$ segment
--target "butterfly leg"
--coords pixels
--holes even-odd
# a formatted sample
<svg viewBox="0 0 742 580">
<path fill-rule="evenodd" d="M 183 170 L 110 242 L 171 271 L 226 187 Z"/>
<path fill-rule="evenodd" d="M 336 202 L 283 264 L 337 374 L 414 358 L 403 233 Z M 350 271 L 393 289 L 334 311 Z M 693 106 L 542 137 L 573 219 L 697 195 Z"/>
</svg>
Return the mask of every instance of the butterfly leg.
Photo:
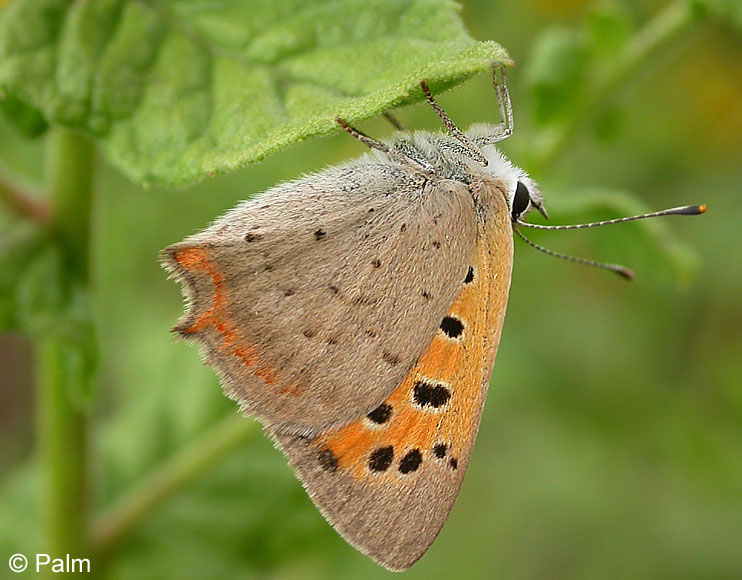
<svg viewBox="0 0 742 580">
<path fill-rule="evenodd" d="M 404 125 L 393 115 L 388 111 L 383 113 L 383 116 L 399 131 L 405 131 Z"/>
<path fill-rule="evenodd" d="M 507 138 L 512 135 L 514 126 L 512 105 L 507 87 L 505 67 L 501 66 L 493 66 L 493 86 L 497 97 L 498 105 L 501 121 L 495 128 L 494 132 L 490 136 L 475 140 L 479 146 L 494 144 Z M 498 69 L 500 72 L 501 79 L 499 82 L 497 77 Z"/>
<path fill-rule="evenodd" d="M 447 114 L 434 99 L 425 81 L 421 81 L 420 84 L 428 102 L 449 132 L 454 137 L 461 143 L 462 143 L 468 152 L 471 158 L 485 166 L 489 163 L 486 158 L 482 153 L 476 144 L 471 141 L 455 124 Z"/>
</svg>

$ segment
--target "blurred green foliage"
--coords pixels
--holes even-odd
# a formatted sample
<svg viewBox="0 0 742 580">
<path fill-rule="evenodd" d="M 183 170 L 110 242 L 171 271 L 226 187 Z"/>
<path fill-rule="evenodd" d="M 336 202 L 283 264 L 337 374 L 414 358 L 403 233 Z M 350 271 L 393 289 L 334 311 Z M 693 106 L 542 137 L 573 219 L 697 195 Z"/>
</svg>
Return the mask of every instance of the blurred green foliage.
<svg viewBox="0 0 742 580">
<path fill-rule="evenodd" d="M 555 224 L 691 203 L 707 203 L 711 211 L 704 217 L 583 232 L 533 233 L 534 240 L 558 250 L 629 265 L 639 277 L 633 282 L 545 257 L 516 242 L 516 263 L 507 320 L 478 440 L 459 499 L 436 544 L 406 575 L 411 578 L 729 579 L 742 577 L 742 259 L 739 254 L 742 210 L 736 203 L 742 182 L 742 47 L 738 4 L 730 0 L 693 0 L 697 15 L 672 40 L 653 51 L 620 83 L 591 100 L 638 31 L 668 5 L 658 0 L 634 0 L 622 2 L 475 0 L 463 5 L 462 18 L 473 37 L 501 42 L 518 65 L 508 73 L 516 118 L 516 134 L 502 146 L 516 163 L 535 170 Z M 100 356 L 90 442 L 93 514 L 103 513 L 172 457 L 189 450 L 235 410 L 193 348 L 171 341 L 168 331 L 183 310 L 179 290 L 158 268 L 157 250 L 201 228 L 234 204 L 279 182 L 362 153 L 362 147 L 344 134 L 304 141 L 255 165 L 183 190 L 140 189 L 102 159 L 95 189 L 92 254 L 93 313 Z M 240 443 L 152 510 L 99 566 L 111 578 L 376 578 L 390 575 L 343 542 L 323 520 L 268 439 L 249 431 Z M 24 419 L 0 424 L 0 451 L 15 450 L 16 462 L 5 465 L 0 487 L 0 556 L 38 550 L 38 467 L 30 445 L 30 369 L 25 382 L 7 383 L 5 370 L 18 362 L 0 350 L 0 410 L 26 409 Z M 1 253 L 18 248 L 0 272 L 0 320 L 11 321 L 39 301 L 57 299 L 39 292 L 59 263 L 21 243 L 29 228 L 0 207 Z M 0 166 L 3 175 L 33 191 L 41 183 L 43 147 L 0 118 Z M 459 124 L 496 120 L 495 100 L 486 74 L 439 97 L 442 105 Z M 428 107 L 417 105 L 396 112 L 408 127 L 438 129 L 439 123 Z M 21 292 L 14 282 L 32 260 L 43 283 Z M 360 124 L 375 137 L 391 132 L 382 119 Z M 582 119 L 565 142 L 543 140 Z M 562 143 L 541 163 L 542 143 Z M 200 2 L 183 2 L 195 12 Z"/>
</svg>

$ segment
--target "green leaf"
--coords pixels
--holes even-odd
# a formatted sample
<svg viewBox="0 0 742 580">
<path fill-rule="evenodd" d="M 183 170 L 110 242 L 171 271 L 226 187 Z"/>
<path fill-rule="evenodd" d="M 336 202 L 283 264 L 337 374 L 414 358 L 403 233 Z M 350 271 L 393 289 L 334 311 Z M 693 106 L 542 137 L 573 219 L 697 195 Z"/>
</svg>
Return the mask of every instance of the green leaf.
<svg viewBox="0 0 742 580">
<path fill-rule="evenodd" d="M 7 332 L 21 329 L 22 324 L 18 315 L 18 299 L 17 288 L 20 281 L 29 264 L 38 253 L 44 242 L 38 229 L 28 224 L 12 224 L 0 237 L 0 332 Z"/>
<path fill-rule="evenodd" d="M 615 141 L 621 134 L 625 127 L 626 115 L 624 109 L 615 103 L 610 103 L 599 113 L 595 120 L 593 128 L 593 132 L 598 139 L 602 141 Z"/>
<path fill-rule="evenodd" d="M 15 293 L 16 319 L 18 330 L 35 337 L 54 337 L 67 344 L 65 365 L 66 376 L 75 377 L 67 382 L 77 390 L 69 393 L 70 398 L 78 408 L 83 408 L 92 398 L 90 377 L 95 367 L 95 341 L 93 327 L 90 317 L 89 292 L 70 273 L 70 269 L 61 248 L 53 241 L 40 247 L 38 252 L 29 260 L 16 282 Z"/>
<path fill-rule="evenodd" d="M 595 5 L 592 9 L 587 24 L 589 37 L 595 56 L 602 57 L 607 60 L 614 58 L 624 49 L 634 31 L 634 27 L 630 11 L 626 4 L 611 0 L 603 0 Z"/>
<path fill-rule="evenodd" d="M 77 388 L 85 389 L 70 394 L 71 399 L 78 405 L 85 406 L 91 399 L 92 393 L 88 391 L 91 381 L 87 380 L 95 369 L 95 339 L 90 313 L 89 294 L 71 274 L 61 248 L 48 234 L 29 224 L 20 223 L 12 225 L 0 238 L 0 331 L 20 332 L 35 337 L 56 337 L 71 347 L 67 351 L 68 357 L 65 362 L 68 373 L 77 378 L 69 383 Z"/>
<path fill-rule="evenodd" d="M 0 88 L 39 108 L 49 122 L 79 127 L 96 136 L 109 159 L 134 181 L 184 185 L 209 174 L 229 171 L 260 159 L 299 140 L 336 130 L 335 115 L 355 122 L 422 99 L 419 82 L 424 79 L 438 92 L 488 68 L 494 62 L 508 62 L 507 52 L 495 42 L 475 42 L 465 31 L 455 3 L 445 0 L 342 0 L 318 3 L 291 1 L 212 3 L 177 1 L 98 0 L 92 3 L 67 0 L 16 0 L 0 12 Z"/>
<path fill-rule="evenodd" d="M 726 20 L 742 31 L 742 3 L 738 0 L 691 0 L 694 5 L 704 11 L 709 11 L 713 14 Z"/>
<path fill-rule="evenodd" d="M 31 335 L 40 336 L 57 331 L 59 327 L 60 315 L 66 308 L 70 292 L 68 276 L 65 270 L 61 251 L 50 242 L 42 246 L 23 267 L 18 276 L 15 289 L 17 321 L 20 329 Z"/>
<path fill-rule="evenodd" d="M 21 133 L 30 138 L 38 137 L 47 131 L 48 125 L 42 114 L 36 109 L 27 105 L 11 94 L 4 94 L 0 93 L 0 110 L 2 110 L 6 117 Z"/>
</svg>

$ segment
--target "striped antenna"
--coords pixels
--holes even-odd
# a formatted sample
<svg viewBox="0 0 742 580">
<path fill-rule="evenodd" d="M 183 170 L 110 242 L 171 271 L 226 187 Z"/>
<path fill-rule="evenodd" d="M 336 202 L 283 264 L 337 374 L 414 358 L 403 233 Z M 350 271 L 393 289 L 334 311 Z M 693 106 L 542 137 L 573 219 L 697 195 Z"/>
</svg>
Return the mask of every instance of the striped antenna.
<svg viewBox="0 0 742 580">
<path fill-rule="evenodd" d="M 650 218 L 674 215 L 699 215 L 705 213 L 707 208 L 705 204 L 700 205 L 683 206 L 645 214 L 596 222 L 581 224 L 552 226 L 548 225 L 532 224 L 519 219 L 514 220 L 514 233 L 530 246 L 548 255 L 569 261 L 614 272 L 628 280 L 633 280 L 635 276 L 633 271 L 621 265 L 606 263 L 572 256 L 556 252 L 531 241 L 522 234 L 516 226 L 520 226 L 544 230 L 569 230 L 582 229 L 627 222 Z"/>
<path fill-rule="evenodd" d="M 589 228 L 628 222 L 650 218 L 674 215 L 699 215 L 705 213 L 707 209 L 706 204 L 698 205 L 683 206 L 650 213 L 596 222 L 582 224 L 564 225 L 543 225 L 530 223 L 517 219 L 516 223 L 521 226 L 535 229 L 548 230 L 572 230 Z"/>
<path fill-rule="evenodd" d="M 548 255 L 576 263 L 598 268 L 613 271 L 629 281 L 635 278 L 633 271 L 621 265 L 599 262 L 592 260 L 572 256 L 553 251 L 533 242 L 524 236 L 518 229 L 514 229 L 515 234 L 532 247 Z"/>
</svg>

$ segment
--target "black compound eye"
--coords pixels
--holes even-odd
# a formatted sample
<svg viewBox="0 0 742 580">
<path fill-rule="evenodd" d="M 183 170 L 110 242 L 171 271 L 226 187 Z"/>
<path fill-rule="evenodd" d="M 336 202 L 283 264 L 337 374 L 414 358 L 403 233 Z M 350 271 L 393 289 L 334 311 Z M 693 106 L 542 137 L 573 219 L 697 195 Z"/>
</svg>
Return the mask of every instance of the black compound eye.
<svg viewBox="0 0 742 580">
<path fill-rule="evenodd" d="M 517 184 L 512 206 L 512 215 L 513 219 L 518 219 L 522 213 L 528 209 L 530 202 L 530 195 L 528 189 L 520 180 Z"/>
</svg>

